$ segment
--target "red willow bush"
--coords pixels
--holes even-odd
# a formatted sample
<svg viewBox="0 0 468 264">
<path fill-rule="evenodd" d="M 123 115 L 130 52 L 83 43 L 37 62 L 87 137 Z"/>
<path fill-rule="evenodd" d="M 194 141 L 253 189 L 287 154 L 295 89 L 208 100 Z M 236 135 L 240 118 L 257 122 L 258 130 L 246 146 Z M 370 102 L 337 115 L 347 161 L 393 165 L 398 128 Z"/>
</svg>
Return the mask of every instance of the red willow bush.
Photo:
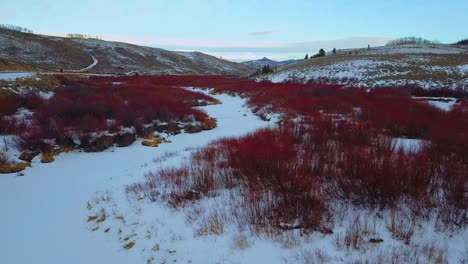
<svg viewBox="0 0 468 264">
<path fill-rule="evenodd" d="M 13 93 L 2 95 L 0 95 L 0 134 L 18 134 L 23 132 L 27 128 L 27 124 L 23 119 L 24 118 L 15 116 L 20 108 L 24 108 L 33 111 L 40 107 L 45 101 L 44 99 L 40 97 L 37 93 L 30 92 L 25 94 L 17 94 Z"/>
<path fill-rule="evenodd" d="M 13 95 L 0 95 L 0 116 L 4 116 L 11 115 L 15 113 L 16 113 L 20 106 L 20 104 L 17 98 L 17 96 Z"/>
<path fill-rule="evenodd" d="M 204 87 L 214 88 L 216 92 L 223 92 L 247 97 L 255 111 L 267 107 L 273 111 L 285 113 L 287 119 L 301 117 L 293 121 L 283 123 L 279 128 L 262 130 L 241 138 L 221 140 L 197 152 L 191 160 L 197 169 L 189 167 L 153 175 L 150 186 L 141 183 L 128 189 L 129 193 L 139 194 L 142 190 L 156 194 L 161 182 L 170 181 L 174 190 L 185 190 L 175 194 L 179 205 L 185 199 L 193 201 L 214 193 L 221 188 L 241 188 L 244 201 L 242 206 L 253 223 L 265 227 L 318 229 L 330 201 L 347 201 L 364 206 L 384 208 L 395 207 L 402 201 L 408 202 L 417 212 L 439 208 L 439 213 L 459 219 L 466 206 L 466 199 L 463 192 L 468 172 L 467 140 L 468 122 L 467 102 L 458 103 L 452 111 L 445 113 L 426 103 L 411 99 L 416 92 L 408 87 L 373 89 L 369 91 L 337 85 L 254 82 L 231 77 L 211 76 L 163 76 L 149 78 L 153 84 Z M 392 143 L 393 137 L 418 138 L 426 142 L 421 150 L 416 152 L 395 149 Z M 440 210 L 447 203 L 452 206 L 448 211 Z M 198 195 L 189 192 L 194 190 Z"/>
<path fill-rule="evenodd" d="M 238 139 L 223 139 L 215 142 L 193 154 L 189 163 L 175 169 L 163 170 L 153 174 L 148 174 L 145 181 L 127 187 L 127 193 L 155 201 L 159 198 L 174 206 L 180 206 L 188 202 L 193 202 L 205 196 L 217 195 L 224 189 L 240 189 L 244 200 L 242 208 L 230 208 L 234 210 L 240 209 L 243 216 L 248 216 L 250 221 L 259 231 L 274 228 L 291 228 L 320 229 L 322 215 L 326 210 L 325 205 L 318 195 L 319 187 L 315 178 L 311 177 L 309 164 L 297 161 L 298 152 L 294 143 L 294 139 L 290 131 L 273 129 L 264 129 Z"/>
<path fill-rule="evenodd" d="M 62 86 L 55 89 L 54 96 L 44 103 L 38 101 L 32 97 L 27 99 L 27 104 L 36 109 L 33 118 L 33 124 L 23 136 L 21 146 L 30 145 L 29 149 L 37 146 L 38 141 L 46 139 L 55 139 L 56 143 L 73 142 L 72 138 L 76 135 L 81 136 L 86 145 L 93 144 L 87 135 L 93 132 L 113 131 L 118 132 L 121 126 L 135 128 L 138 135 L 142 136 L 157 129 L 157 125 L 161 123 L 185 123 L 189 131 L 195 132 L 205 129 L 211 129 L 216 126 L 215 121 L 209 118 L 206 113 L 193 107 L 209 103 L 218 103 L 214 99 L 201 93 L 193 92 L 169 85 L 154 84 L 149 77 L 121 77 L 117 78 L 107 77 L 93 78 L 81 80 L 70 80 L 62 78 Z"/>
</svg>

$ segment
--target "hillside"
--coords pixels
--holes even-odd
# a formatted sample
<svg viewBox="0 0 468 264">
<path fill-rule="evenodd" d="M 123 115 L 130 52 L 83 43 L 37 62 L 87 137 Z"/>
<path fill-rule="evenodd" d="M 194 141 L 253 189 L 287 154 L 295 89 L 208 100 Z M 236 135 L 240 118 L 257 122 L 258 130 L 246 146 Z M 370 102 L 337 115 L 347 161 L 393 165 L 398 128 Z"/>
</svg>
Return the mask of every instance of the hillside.
<svg viewBox="0 0 468 264">
<path fill-rule="evenodd" d="M 254 60 L 241 62 L 241 64 L 245 65 L 258 69 L 264 66 L 268 65 L 271 67 L 279 67 L 287 65 L 296 63 L 302 61 L 300 60 L 292 60 L 278 61 L 272 60 L 268 58 L 264 57 L 264 58 L 258 60 Z"/>
<path fill-rule="evenodd" d="M 274 73 L 258 77 L 258 80 L 268 80 L 274 82 L 285 82 L 292 81 L 304 83 L 314 81 L 326 83 L 339 83 L 365 87 L 386 86 L 413 84 L 428 88 L 435 87 L 468 88 L 468 47 L 460 45 L 404 45 L 402 46 L 387 46 L 368 49 L 338 50 L 336 54 L 328 53 L 325 57 L 311 59 L 287 66 Z"/>
<path fill-rule="evenodd" d="M 5 61 L 12 65 L 25 65 L 51 71 L 70 71 L 109 74 L 107 73 L 117 73 L 115 74 L 134 72 L 141 74 L 221 74 L 236 75 L 252 71 L 252 69 L 248 66 L 224 60 L 198 52 L 175 52 L 162 49 L 140 46 L 118 42 L 114 42 L 92 39 L 65 38 L 25 33 L 4 29 L 0 29 L 0 60 Z M 24 66 L 17 69 L 9 66 L 8 70 L 23 70 Z"/>
</svg>

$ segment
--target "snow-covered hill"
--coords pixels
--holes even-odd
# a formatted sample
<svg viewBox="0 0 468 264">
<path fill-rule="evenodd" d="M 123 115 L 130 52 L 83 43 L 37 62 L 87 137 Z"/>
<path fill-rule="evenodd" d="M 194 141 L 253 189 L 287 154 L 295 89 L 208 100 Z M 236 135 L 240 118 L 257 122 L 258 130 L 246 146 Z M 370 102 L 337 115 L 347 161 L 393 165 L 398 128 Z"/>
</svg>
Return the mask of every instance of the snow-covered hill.
<svg viewBox="0 0 468 264">
<path fill-rule="evenodd" d="M 140 46 L 125 43 L 105 41 L 96 39 L 89 39 L 65 38 L 31 34 L 2 29 L 0 29 L 0 60 L 29 65 L 42 69 L 55 71 L 59 70 L 98 73 L 124 73 L 135 72 L 141 74 L 222 74 L 237 75 L 251 72 L 254 70 L 248 66 L 218 58 L 198 52 L 175 52 L 162 49 Z"/>
<path fill-rule="evenodd" d="M 316 81 L 317 82 L 346 84 L 365 87 L 390 86 L 409 84 L 414 84 L 428 88 L 435 87 L 468 88 L 468 47 L 459 45 L 404 45 L 398 46 L 377 47 L 369 49 L 339 50 L 335 54 L 329 53 L 324 57 L 311 59 L 284 67 L 274 73 L 258 77 L 258 80 L 268 80 L 274 82 L 285 82 L 289 81 L 306 82 Z"/>
</svg>

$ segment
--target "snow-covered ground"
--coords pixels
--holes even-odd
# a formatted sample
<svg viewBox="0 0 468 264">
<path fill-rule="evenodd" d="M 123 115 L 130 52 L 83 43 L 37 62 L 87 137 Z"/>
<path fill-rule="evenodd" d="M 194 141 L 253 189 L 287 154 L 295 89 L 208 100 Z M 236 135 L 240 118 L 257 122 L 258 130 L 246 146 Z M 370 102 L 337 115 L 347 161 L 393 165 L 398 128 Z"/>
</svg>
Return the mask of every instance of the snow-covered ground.
<svg viewBox="0 0 468 264">
<path fill-rule="evenodd" d="M 395 138 L 392 141 L 392 145 L 395 150 L 402 150 L 406 152 L 410 152 L 414 153 L 420 151 L 421 149 L 424 145 L 424 141 L 419 139 L 396 138 Z"/>
<path fill-rule="evenodd" d="M 0 263 L 16 264 L 31 263 L 78 263 L 146 263 L 145 255 L 137 244 L 133 250 L 125 250 L 114 236 L 101 231 L 91 232 L 86 218 L 90 213 L 87 208 L 87 202 L 101 195 L 95 193 L 110 191 L 117 197 L 124 199 L 123 188 L 128 184 L 141 180 L 145 172 L 157 169 L 160 164 L 157 160 L 162 160 L 170 153 L 176 153 L 167 159 L 172 163 L 176 163 L 185 158 L 196 148 L 201 147 L 213 140 L 224 137 L 241 135 L 271 124 L 260 119 L 247 108 L 243 99 L 226 95 L 215 95 L 216 99 L 220 100 L 222 104 L 203 107 L 208 114 L 218 120 L 218 128 L 194 134 L 181 134 L 168 138 L 173 142 L 154 148 L 143 147 L 139 141 L 127 148 L 115 148 L 99 153 L 82 153 L 76 151 L 58 156 L 54 162 L 49 164 L 41 164 L 36 157 L 31 167 L 24 171 L 25 176 L 21 177 L 14 175 L 0 175 L 0 207 L 3 213 L 0 219 L 0 232 L 2 236 L 0 243 Z M 168 227 L 181 219 L 165 219 Z M 115 229 L 108 233 L 115 233 Z M 179 227 L 175 224 L 172 228 Z"/>
<path fill-rule="evenodd" d="M 455 104 L 457 103 L 457 99 L 452 97 L 445 98 L 443 97 L 438 97 L 440 98 L 434 97 L 413 97 L 414 99 L 426 101 L 431 105 L 444 111 L 450 111 Z"/>
<path fill-rule="evenodd" d="M 363 59 L 359 60 L 352 60 L 344 61 L 329 65 L 318 67 L 298 69 L 271 74 L 268 78 L 271 82 L 278 83 L 285 82 L 289 80 L 297 80 L 305 82 L 316 79 L 326 77 L 330 79 L 334 79 L 339 82 L 343 81 L 348 83 L 348 79 L 365 79 L 370 72 L 378 68 L 386 67 L 393 68 L 399 67 L 398 63 L 385 61 L 386 62 L 374 60 Z M 378 73 L 374 72 L 374 77 L 379 77 L 386 76 L 388 73 L 382 70 Z"/>
<path fill-rule="evenodd" d="M 276 72 L 257 77 L 257 81 L 266 80 L 277 83 L 290 81 L 301 82 L 310 82 L 335 83 L 363 87 L 399 86 L 404 85 L 417 85 L 424 88 L 439 88 L 443 87 L 458 88 L 468 88 L 468 64 L 467 49 L 459 46 L 447 45 L 404 45 L 402 46 L 390 46 L 359 49 L 338 50 L 336 54 L 329 52 L 324 58 L 314 58 L 281 68 Z"/>
<path fill-rule="evenodd" d="M 11 81 L 13 81 L 19 78 L 27 78 L 32 76 L 36 73 L 32 72 L 11 72 L 5 71 L 7 72 L 0 72 L 0 80 Z"/>
<path fill-rule="evenodd" d="M 351 85 L 362 87 L 372 87 L 393 86 L 413 84 L 425 88 L 437 88 L 444 87 L 461 88 L 468 87 L 468 72 L 465 65 L 457 66 L 431 66 L 414 64 L 410 62 L 411 58 L 406 60 L 396 61 L 389 60 L 367 59 L 357 59 L 345 60 L 322 65 L 299 65 L 284 69 L 274 73 L 258 77 L 257 81 L 267 80 L 275 83 L 279 83 L 293 81 L 306 83 L 311 81 L 326 82 Z M 409 79 L 404 76 L 413 74 L 418 71 L 428 75 L 437 76 L 441 74 L 448 76 L 447 78 L 439 79 L 429 79 L 425 77 Z M 463 75 L 465 78 L 458 78 Z"/>
<path fill-rule="evenodd" d="M 467 53 L 467 49 L 459 46 L 451 45 L 440 45 L 418 44 L 406 44 L 408 45 L 387 46 L 373 47 L 370 49 L 366 48 L 358 49 L 341 49 L 337 51 L 337 54 L 349 54 L 349 52 L 353 52 L 358 51 L 359 54 L 374 55 L 381 55 L 404 54 L 458 54 Z M 328 54 L 332 54 L 330 51 Z"/>
</svg>

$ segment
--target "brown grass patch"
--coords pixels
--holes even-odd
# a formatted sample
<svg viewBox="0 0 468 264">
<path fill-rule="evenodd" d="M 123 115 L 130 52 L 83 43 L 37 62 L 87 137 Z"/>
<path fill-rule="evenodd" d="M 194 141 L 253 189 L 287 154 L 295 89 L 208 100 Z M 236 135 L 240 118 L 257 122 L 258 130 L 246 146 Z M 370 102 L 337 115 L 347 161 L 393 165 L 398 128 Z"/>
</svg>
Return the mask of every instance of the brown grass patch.
<svg viewBox="0 0 468 264">
<path fill-rule="evenodd" d="M 16 173 L 22 171 L 27 168 L 30 164 L 29 162 L 25 162 L 21 163 L 11 162 L 13 163 L 9 163 L 1 164 L 0 167 L 0 173 L 3 174 Z"/>
<path fill-rule="evenodd" d="M 164 141 L 158 136 L 153 135 L 155 134 L 149 134 L 145 137 L 144 138 L 142 142 L 142 145 L 149 147 L 157 147 Z"/>
<path fill-rule="evenodd" d="M 128 243 L 123 247 L 128 250 L 129 249 L 133 248 L 134 244 L 135 246 L 135 241 L 134 243 L 133 241 Z"/>
<path fill-rule="evenodd" d="M 52 151 L 48 152 L 41 153 L 41 163 L 50 163 L 54 161 L 55 160 L 54 156 L 54 152 Z"/>
<path fill-rule="evenodd" d="M 88 216 L 88 222 L 94 221 L 94 220 L 98 219 L 99 216 L 97 215 L 91 215 L 93 216 Z"/>
</svg>

